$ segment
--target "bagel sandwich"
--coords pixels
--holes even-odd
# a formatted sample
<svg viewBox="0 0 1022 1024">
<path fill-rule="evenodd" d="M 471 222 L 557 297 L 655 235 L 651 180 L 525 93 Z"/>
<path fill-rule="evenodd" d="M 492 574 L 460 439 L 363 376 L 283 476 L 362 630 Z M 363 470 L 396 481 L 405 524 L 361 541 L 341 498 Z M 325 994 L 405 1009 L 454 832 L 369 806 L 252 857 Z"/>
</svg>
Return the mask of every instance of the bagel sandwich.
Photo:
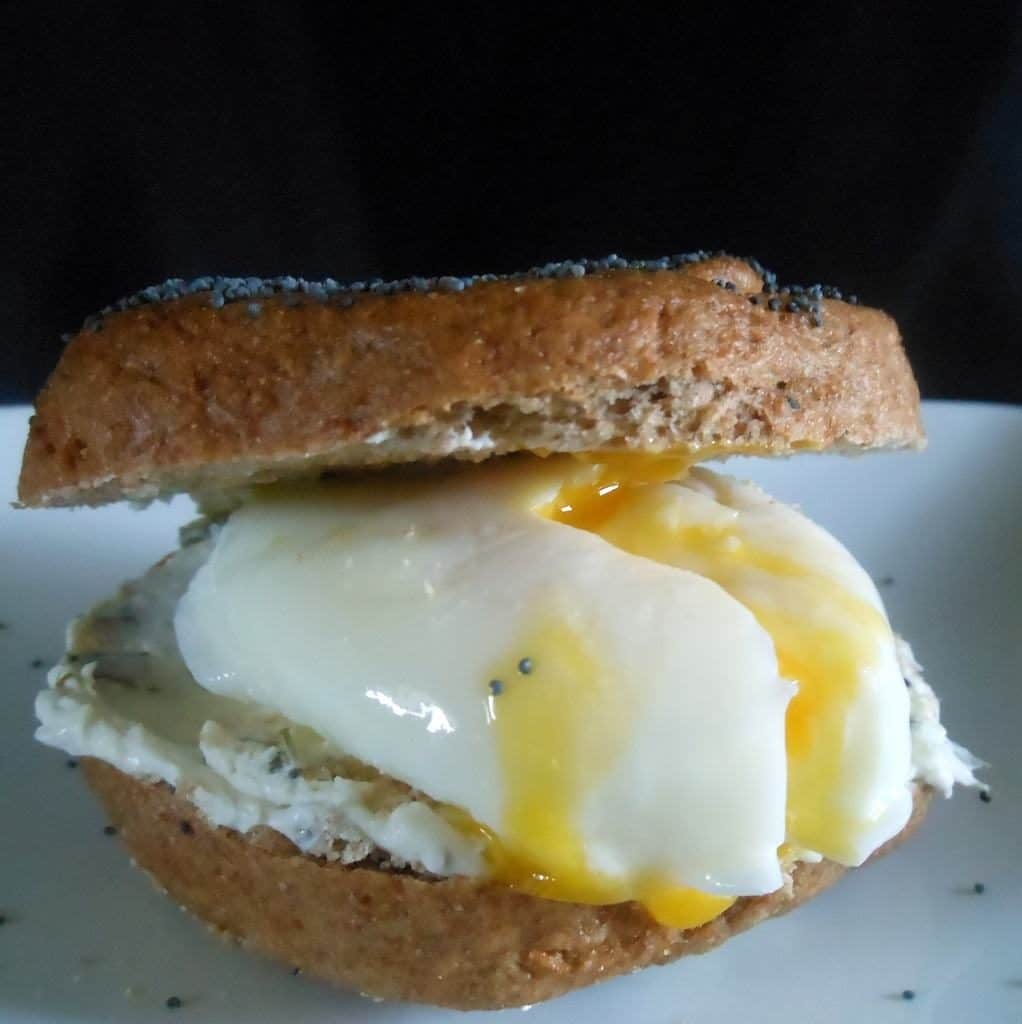
<svg viewBox="0 0 1022 1024">
<path fill-rule="evenodd" d="M 75 757 L 135 861 L 171 897 L 215 930 L 311 974 L 370 995 L 468 1009 L 525 1006 L 625 972 L 713 949 L 734 934 L 795 907 L 911 834 L 934 794 L 978 783 L 976 758 L 950 740 L 910 647 L 893 632 L 876 587 L 848 550 L 798 510 L 704 463 L 733 457 L 921 449 L 919 393 L 893 320 L 828 287 L 784 288 L 756 262 L 703 252 L 652 261 L 599 260 L 553 264 L 517 275 L 340 284 L 288 278 L 202 278 L 150 287 L 91 317 L 69 343 L 35 404 L 19 482 L 19 504 L 33 509 L 192 495 L 199 511 L 176 550 L 70 624 L 65 652 L 37 699 L 38 739 Z"/>
</svg>

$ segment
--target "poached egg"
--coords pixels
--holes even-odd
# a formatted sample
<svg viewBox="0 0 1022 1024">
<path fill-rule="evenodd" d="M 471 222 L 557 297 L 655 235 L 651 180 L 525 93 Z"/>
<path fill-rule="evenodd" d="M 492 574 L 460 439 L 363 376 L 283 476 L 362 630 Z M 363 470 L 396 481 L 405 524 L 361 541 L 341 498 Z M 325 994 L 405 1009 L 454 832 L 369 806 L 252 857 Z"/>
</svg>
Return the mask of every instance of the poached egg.
<svg viewBox="0 0 1022 1024">
<path fill-rule="evenodd" d="M 493 880 L 549 898 L 599 904 L 636 899 L 664 924 L 691 928 L 720 914 L 737 896 L 771 893 L 783 883 L 782 861 L 793 856 L 822 856 L 856 865 L 903 827 L 911 810 L 909 706 L 891 631 L 874 586 L 844 547 L 798 512 L 773 501 L 755 487 L 670 459 L 514 458 L 447 472 L 255 490 L 226 522 L 176 609 L 175 626 L 180 651 L 195 681 L 212 693 L 272 709 L 428 797 L 456 828 L 476 837 Z"/>
</svg>

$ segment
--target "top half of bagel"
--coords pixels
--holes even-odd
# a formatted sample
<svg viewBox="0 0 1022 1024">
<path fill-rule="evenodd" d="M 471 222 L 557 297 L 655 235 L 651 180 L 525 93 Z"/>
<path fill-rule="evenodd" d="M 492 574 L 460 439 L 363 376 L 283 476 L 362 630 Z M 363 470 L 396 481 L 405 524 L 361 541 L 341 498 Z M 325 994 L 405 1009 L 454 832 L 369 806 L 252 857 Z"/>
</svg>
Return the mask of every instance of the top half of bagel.
<svg viewBox="0 0 1022 1024">
<path fill-rule="evenodd" d="M 918 391 L 892 319 L 823 287 L 782 289 L 759 265 L 721 254 L 699 253 L 633 264 L 616 258 L 552 265 L 519 275 L 424 279 L 350 286 L 285 278 L 204 278 L 149 288 L 90 319 L 69 344 L 37 401 L 19 485 L 19 500 L 26 506 L 88 505 L 311 475 L 335 468 L 429 461 L 450 457 L 477 460 L 514 451 L 561 452 L 613 449 L 749 451 L 783 455 L 802 450 L 895 449 L 922 445 Z"/>
</svg>

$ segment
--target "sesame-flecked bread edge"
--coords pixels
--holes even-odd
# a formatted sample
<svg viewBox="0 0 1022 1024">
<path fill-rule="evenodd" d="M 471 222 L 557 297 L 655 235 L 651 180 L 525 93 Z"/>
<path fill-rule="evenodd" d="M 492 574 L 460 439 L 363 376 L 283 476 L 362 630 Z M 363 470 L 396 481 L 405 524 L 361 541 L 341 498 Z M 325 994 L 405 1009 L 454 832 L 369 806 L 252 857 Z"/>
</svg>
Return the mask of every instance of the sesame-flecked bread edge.
<svg viewBox="0 0 1022 1024">
<path fill-rule="evenodd" d="M 217 290 L 184 291 L 111 311 L 72 338 L 35 405 L 18 489 L 24 506 L 98 504 L 126 498 L 144 500 L 180 491 L 199 492 L 317 474 L 326 470 L 456 458 L 476 460 L 520 450 L 554 452 L 629 449 L 751 450 L 783 455 L 806 450 L 899 449 L 923 444 L 918 391 L 893 320 L 876 310 L 813 292 L 766 289 L 760 268 L 731 256 L 706 256 L 668 269 L 595 268 L 581 276 L 522 276 L 479 280 L 459 290 L 272 292 L 258 302 L 225 301 Z"/>
<path fill-rule="evenodd" d="M 493 884 L 462 878 L 429 880 L 410 874 L 339 865 L 302 854 L 279 834 L 267 830 L 248 836 L 208 824 L 193 805 L 164 783 L 140 781 L 99 760 L 85 758 L 83 772 L 134 859 L 159 888 L 218 933 L 312 975 L 373 997 L 429 1003 L 459 1009 L 492 1009 L 533 1004 L 630 971 L 711 950 L 743 930 L 791 910 L 833 884 L 846 870 L 831 862 L 796 864 L 790 886 L 764 897 L 741 898 L 714 922 L 684 932 L 656 924 L 639 905 L 592 906 L 548 901 Z M 932 791 L 917 788 L 913 814 L 905 829 L 874 856 L 896 845 L 912 833 L 925 814 Z"/>
</svg>

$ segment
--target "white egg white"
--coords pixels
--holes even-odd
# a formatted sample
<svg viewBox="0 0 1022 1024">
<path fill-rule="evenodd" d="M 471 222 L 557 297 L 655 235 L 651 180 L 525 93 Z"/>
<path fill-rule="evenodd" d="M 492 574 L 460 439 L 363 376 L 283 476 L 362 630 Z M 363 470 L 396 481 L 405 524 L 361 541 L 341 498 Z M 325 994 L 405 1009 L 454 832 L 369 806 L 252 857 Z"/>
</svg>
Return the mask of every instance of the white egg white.
<svg viewBox="0 0 1022 1024">
<path fill-rule="evenodd" d="M 594 734 L 610 737 L 605 763 L 571 812 L 591 868 L 614 878 L 656 873 L 679 885 L 730 895 L 768 893 L 782 884 L 777 850 L 786 837 L 787 760 L 784 716 L 796 686 L 781 677 L 771 636 L 743 603 L 701 574 L 622 550 L 596 534 L 552 521 L 537 511 L 552 500 L 568 469 L 563 460 L 526 460 L 506 466 L 476 468 L 431 482 L 331 484 L 256 493 L 227 521 L 176 610 L 175 627 L 182 656 L 197 683 L 213 693 L 258 705 L 318 731 L 329 743 L 436 800 L 459 808 L 500 837 L 515 782 L 513 769 L 500 754 L 494 714 L 501 704 L 489 688 L 495 662 L 526 643 L 537 616 L 557 616 L 589 641 L 593 655 L 613 680 L 612 695 L 580 709 Z M 847 740 L 859 753 L 833 799 L 870 825 L 843 855 L 856 863 L 905 824 L 911 773 L 907 699 L 887 629 L 847 715 Z M 757 544 L 796 552 L 802 562 L 882 611 L 867 576 L 839 544 L 795 511 L 770 501 L 755 489 L 699 471 L 687 485 L 655 485 L 674 514 L 687 522 L 738 523 Z M 510 679 L 504 686 L 530 686 L 529 679 Z"/>
</svg>

